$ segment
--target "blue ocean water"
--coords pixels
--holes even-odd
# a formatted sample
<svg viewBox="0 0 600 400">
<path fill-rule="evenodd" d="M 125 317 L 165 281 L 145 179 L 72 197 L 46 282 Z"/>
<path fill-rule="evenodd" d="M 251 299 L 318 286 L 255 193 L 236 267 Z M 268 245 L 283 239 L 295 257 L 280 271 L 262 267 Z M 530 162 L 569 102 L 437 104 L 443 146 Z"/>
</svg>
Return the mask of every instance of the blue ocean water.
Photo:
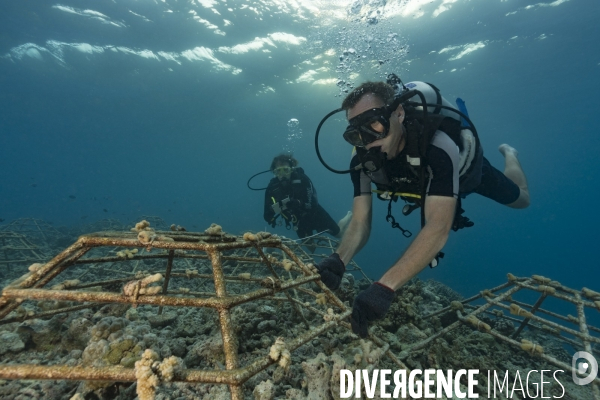
<svg viewBox="0 0 600 400">
<path fill-rule="evenodd" d="M 596 249 L 597 235 L 598 157 L 600 124 L 595 115 L 600 103 L 599 8 L 597 0 L 465 0 L 333 1 L 118 1 L 0 2 L 0 216 L 6 223 L 16 218 L 33 217 L 51 221 L 55 226 L 80 224 L 109 217 L 132 223 L 139 215 L 154 215 L 192 230 L 203 230 L 214 221 L 233 234 L 266 228 L 262 217 L 263 193 L 247 190 L 246 181 L 253 174 L 267 169 L 274 155 L 291 149 L 317 188 L 320 202 L 337 221 L 352 205 L 352 187 L 349 176 L 330 173 L 318 161 L 314 147 L 314 130 L 323 116 L 340 105 L 346 85 L 382 78 L 393 71 L 406 81 L 421 80 L 434 83 L 449 100 L 463 98 L 479 131 L 486 157 L 501 170 L 503 161 L 496 146 L 507 142 L 516 148 L 529 181 L 532 203 L 527 210 L 512 210 L 473 194 L 462 203 L 476 226 L 451 235 L 441 267 L 421 273 L 420 278 L 438 280 L 467 295 L 504 282 L 507 271 L 519 275 L 542 274 L 575 288 L 587 286 L 600 291 Z M 401 254 L 410 242 L 385 222 L 386 204 L 376 201 L 372 236 L 356 260 L 369 275 L 377 279 Z M 349 162 L 351 149 L 338 132 L 329 129 L 320 140 L 324 156 L 331 165 L 343 170 Z M 396 218 L 417 232 L 418 216 L 400 218 L 400 207 L 396 205 Z M 278 227 L 274 232 L 295 238 L 294 233 Z M 253 182 L 267 186 L 267 174 Z"/>
</svg>

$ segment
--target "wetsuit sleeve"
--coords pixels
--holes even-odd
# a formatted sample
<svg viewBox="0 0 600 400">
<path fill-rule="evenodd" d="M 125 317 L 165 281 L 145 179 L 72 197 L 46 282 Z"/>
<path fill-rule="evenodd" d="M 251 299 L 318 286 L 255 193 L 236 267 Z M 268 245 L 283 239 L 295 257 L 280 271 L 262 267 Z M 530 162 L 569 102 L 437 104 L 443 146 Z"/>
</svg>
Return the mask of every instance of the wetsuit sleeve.
<svg viewBox="0 0 600 400">
<path fill-rule="evenodd" d="M 458 198 L 459 188 L 459 153 L 458 146 L 450 139 L 448 135 L 441 131 L 437 131 L 428 149 L 427 156 L 430 178 L 427 189 L 427 195 L 453 197 Z"/>
<path fill-rule="evenodd" d="M 354 193 L 354 197 L 357 197 L 361 195 L 371 195 L 371 181 L 369 177 L 362 171 L 355 171 L 354 169 L 360 162 L 357 155 L 354 155 L 351 160 L 350 167 L 353 170 L 350 174 L 353 185 Z"/>
<path fill-rule="evenodd" d="M 271 224 L 275 215 L 274 211 L 271 207 L 273 203 L 272 199 L 271 198 L 273 194 L 273 187 L 270 183 L 265 191 L 264 212 L 264 218 L 267 223 Z"/>
</svg>

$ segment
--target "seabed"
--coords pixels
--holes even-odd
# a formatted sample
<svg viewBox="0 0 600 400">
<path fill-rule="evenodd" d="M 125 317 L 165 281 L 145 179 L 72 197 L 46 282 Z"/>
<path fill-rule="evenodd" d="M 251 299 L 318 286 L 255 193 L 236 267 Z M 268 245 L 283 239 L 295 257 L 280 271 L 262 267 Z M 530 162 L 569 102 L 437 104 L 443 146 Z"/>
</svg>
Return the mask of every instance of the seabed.
<svg viewBox="0 0 600 400">
<path fill-rule="evenodd" d="M 7 283 L 0 298 L 0 398 L 5 399 L 179 399 L 340 399 L 340 370 L 411 369 L 479 369 L 478 394 L 485 399 L 488 392 L 487 371 L 509 374 L 510 385 L 520 376 L 532 394 L 537 388 L 525 380 L 528 370 L 563 370 L 559 381 L 546 384 L 544 396 L 560 396 L 564 386 L 564 399 L 600 399 L 600 377 L 587 386 L 576 386 L 571 379 L 571 355 L 580 349 L 594 355 L 600 341 L 600 329 L 587 324 L 586 312 L 600 312 L 600 293 L 589 289 L 575 290 L 543 276 L 519 277 L 509 274 L 506 282 L 465 299 L 441 282 L 413 280 L 399 291 L 386 318 L 373 325 L 366 341 L 352 334 L 349 322 L 353 297 L 372 282 L 354 261 L 349 265 L 340 289 L 333 292 L 321 283 L 312 262 L 334 251 L 338 242 L 328 237 L 315 237 L 300 243 L 265 232 L 230 235 L 214 224 L 203 232 L 189 232 L 174 224 L 170 230 L 154 230 L 145 219 L 130 231 L 112 230 L 83 235 L 47 262 L 53 247 L 49 242 L 61 243 L 60 233 L 38 221 L 10 225 L 16 228 L 25 226 L 48 242 L 38 247 L 25 235 L 5 229 L 1 233 L 5 269 L 2 278 Z M 99 226 L 118 229 L 119 221 L 105 220 Z M 560 314 L 569 305 L 574 315 Z"/>
</svg>

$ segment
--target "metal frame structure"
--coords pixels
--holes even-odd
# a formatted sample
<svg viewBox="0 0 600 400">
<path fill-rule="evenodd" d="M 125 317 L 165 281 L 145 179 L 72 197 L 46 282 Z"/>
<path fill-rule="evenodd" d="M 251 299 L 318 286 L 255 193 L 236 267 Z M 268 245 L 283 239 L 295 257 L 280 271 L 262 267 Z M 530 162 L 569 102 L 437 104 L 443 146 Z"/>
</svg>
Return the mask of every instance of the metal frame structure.
<svg viewBox="0 0 600 400">
<path fill-rule="evenodd" d="M 217 310 L 223 345 L 226 370 L 184 370 L 172 380 L 180 382 L 229 384 L 232 399 L 242 399 L 242 384 L 257 373 L 276 362 L 268 356 L 261 357 L 241 368 L 237 353 L 235 333 L 232 328 L 231 308 L 248 302 L 259 300 L 285 301 L 291 303 L 304 322 L 306 333 L 286 342 L 286 349 L 292 351 L 339 324 L 350 330 L 350 324 L 341 321 L 348 317 L 351 311 L 319 280 L 319 276 L 276 236 L 256 234 L 252 241 L 221 233 L 217 234 L 182 232 L 152 231 L 156 238 L 151 244 L 144 244 L 138 240 L 137 233 L 105 232 L 81 236 L 77 241 L 39 269 L 29 273 L 5 288 L 0 299 L 0 324 L 8 323 L 73 311 L 104 303 L 142 304 L 159 306 L 158 315 L 164 307 L 205 307 Z M 28 365 L 3 365 L 0 369 L 0 379 L 49 379 L 131 381 L 137 381 L 134 369 L 115 366 L 100 368 Z M 113 292 L 84 290 L 93 287 L 106 287 L 150 275 L 137 270 L 140 261 L 149 259 L 167 259 L 162 290 L 156 295 L 127 295 Z M 114 270 L 126 275 L 121 278 L 82 284 L 60 290 L 44 288 L 61 274 L 78 265 L 98 266 L 129 261 L 137 263 L 131 271 Z M 9 316 L 24 300 L 58 300 L 84 303 L 79 305 L 32 315 Z M 185 292 L 169 289 L 170 278 L 185 277 L 213 280 L 214 292 Z M 83 257 L 96 249 L 113 250 L 115 248 L 144 249 L 130 258 L 119 256 Z M 173 268 L 175 260 L 207 260 L 207 270 L 193 273 Z M 267 275 L 258 278 L 236 275 L 242 264 L 245 271 L 252 265 L 267 271 Z M 238 293 L 226 287 L 233 282 L 240 284 L 258 284 L 262 287 L 246 293 Z M 322 316 L 325 321 L 318 326 L 310 326 L 302 312 L 311 312 Z M 317 299 L 320 295 L 327 300 L 327 307 L 335 307 L 336 313 L 306 301 L 307 297 Z M 225 275 L 223 264 L 228 261 L 238 263 L 229 275 Z M 280 260 L 264 251 L 269 248 L 280 250 L 284 257 Z M 166 251 L 160 254 L 143 253 L 151 248 Z M 309 283 L 317 284 L 320 294 L 310 288 Z M 396 359 L 399 367 L 406 368 L 404 364 Z M 381 340 L 375 339 L 381 346 L 385 345 Z"/>
<path fill-rule="evenodd" d="M 48 259 L 48 258 L 41 249 L 33 244 L 27 237 L 22 234 L 10 231 L 0 231 L 0 267 L 5 267 L 8 271 L 11 267 L 11 265 L 21 265 L 21 266 L 36 262 L 43 262 Z"/>
<path fill-rule="evenodd" d="M 482 291 L 478 294 L 437 311 L 424 317 L 426 319 L 438 316 L 450 312 L 456 312 L 458 320 L 440 331 L 424 340 L 414 344 L 400 353 L 399 358 L 403 360 L 416 350 L 423 348 L 439 337 L 457 328 L 462 324 L 468 324 L 491 335 L 510 346 L 526 351 L 572 374 L 574 372 L 572 366 L 544 353 L 542 347 L 534 343 L 529 346 L 525 343 L 516 340 L 525 327 L 542 330 L 553 335 L 559 340 L 578 350 L 583 350 L 594 355 L 593 344 L 600 345 L 600 328 L 588 325 L 585 310 L 587 308 L 600 312 L 600 294 L 589 289 L 575 290 L 543 276 L 534 275 L 530 278 L 517 277 L 509 273 L 507 282 L 494 288 Z M 510 337 L 496 331 L 476 317 L 484 314 L 516 322 L 519 326 Z M 541 308 L 542 302 L 551 297 L 575 306 L 577 316 L 565 315 Z M 532 305 L 513 299 L 513 296 L 522 291 L 539 294 L 538 300 Z M 590 386 L 595 400 L 600 400 L 600 377 L 596 377 Z M 470 303 L 484 299 L 485 304 L 476 306 Z M 503 315 L 506 310 L 513 316 Z"/>
<path fill-rule="evenodd" d="M 73 244 L 37 270 L 31 272 L 4 288 L 0 301 L 0 324 L 44 317 L 110 303 L 157 306 L 159 315 L 165 307 L 202 307 L 216 310 L 223 342 L 226 370 L 183 370 L 174 377 L 174 382 L 228 384 L 232 400 L 242 400 L 243 394 L 242 385 L 254 375 L 277 362 L 267 355 L 259 356 L 244 367 L 240 365 L 231 313 L 233 308 L 248 302 L 263 300 L 290 303 L 304 324 L 305 332 L 285 343 L 290 352 L 338 325 L 350 330 L 350 324 L 344 321 L 352 312 L 320 281 L 318 273 L 307 263 L 312 260 L 299 243 L 261 233 L 238 237 L 222 233 L 208 233 L 152 231 L 153 239 L 150 243 L 140 241 L 136 232 L 102 232 L 82 236 Z M 572 367 L 544 353 L 536 343 L 525 347 L 515 340 L 525 326 L 554 333 L 559 340 L 594 354 L 593 344 L 600 343 L 599 329 L 586 323 L 585 307 L 600 310 L 600 294 L 586 289 L 577 292 L 545 277 L 519 278 L 509 275 L 509 282 L 422 317 L 426 319 L 454 312 L 458 320 L 427 338 L 404 349 L 396 356 L 389 345 L 370 332 L 370 338 L 398 368 L 409 370 L 403 361 L 438 338 L 465 324 L 486 332 L 505 343 L 523 350 L 571 373 Z M 58 365 L 48 366 L 23 364 L 19 365 L 1 365 L 0 379 L 51 379 L 117 381 L 137 381 L 135 369 L 118 366 L 90 367 Z M 108 262 L 112 266 L 129 262 L 130 270 L 108 268 L 110 272 L 119 272 L 121 277 L 62 288 L 45 288 L 53 280 L 76 267 L 84 268 L 83 277 L 89 270 L 106 271 Z M 142 271 L 139 265 L 147 260 L 165 260 L 163 286 L 152 295 L 141 295 L 142 279 L 158 271 Z M 78 305 L 32 315 L 10 315 L 23 301 L 61 300 L 82 303 Z M 504 336 L 476 317 L 485 314 L 518 322 L 521 326 L 512 337 Z M 549 296 L 575 305 L 578 317 L 564 316 L 541 308 L 542 303 Z M 201 279 L 211 283 L 207 291 L 186 291 L 169 287 L 170 280 L 176 278 Z M 521 291 L 540 292 L 538 301 L 532 305 L 513 300 L 512 296 Z M 107 254 L 116 248 L 144 250 L 127 256 Z M 124 284 L 137 288 L 133 293 L 109 291 L 105 289 Z M 324 321 L 312 327 L 304 316 L 304 312 L 320 316 Z M 331 251 L 336 244 L 328 237 L 315 244 Z M 591 384 L 594 398 L 600 400 L 600 377 Z M 540 316 L 541 314 L 575 326 L 571 327 Z M 512 310 L 516 316 L 506 316 L 499 310 Z M 326 299 L 325 304 L 311 303 L 315 299 Z M 191 267 L 179 270 L 174 262 Z M 364 274 L 357 264 L 350 269 Z M 146 253 L 152 249 L 158 250 L 159 254 Z M 473 305 L 474 301 L 484 301 L 483 305 Z M 252 269 L 252 274 L 238 274 Z M 190 269 L 200 265 L 200 271 Z"/>
<path fill-rule="evenodd" d="M 18 234 L 28 236 L 31 238 L 41 238 L 44 242 L 48 242 L 49 236 L 52 237 L 62 236 L 62 234 L 48 222 L 40 219 L 32 218 L 19 218 L 1 227 L 0 231 L 17 233 Z"/>
</svg>

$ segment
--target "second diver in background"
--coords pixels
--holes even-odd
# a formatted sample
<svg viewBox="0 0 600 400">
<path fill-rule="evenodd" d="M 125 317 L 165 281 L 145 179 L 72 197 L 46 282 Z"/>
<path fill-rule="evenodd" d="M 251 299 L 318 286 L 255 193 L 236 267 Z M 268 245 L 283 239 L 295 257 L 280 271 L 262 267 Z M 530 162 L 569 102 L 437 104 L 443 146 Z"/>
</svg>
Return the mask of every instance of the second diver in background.
<svg viewBox="0 0 600 400">
<path fill-rule="evenodd" d="M 298 167 L 298 161 L 290 154 L 283 153 L 273 158 L 270 169 L 276 177 L 271 179 L 265 193 L 264 216 L 265 221 L 274 228 L 277 224 L 285 224 L 288 229 L 294 229 L 297 233 L 298 237 L 302 238 L 312 235 L 314 230 L 317 233 L 325 231 L 336 237 L 341 237 L 352 215 L 350 211 L 340 222 L 336 223 L 326 210 L 318 203 L 316 190 L 308 176 L 304 172 L 302 168 Z"/>
</svg>

